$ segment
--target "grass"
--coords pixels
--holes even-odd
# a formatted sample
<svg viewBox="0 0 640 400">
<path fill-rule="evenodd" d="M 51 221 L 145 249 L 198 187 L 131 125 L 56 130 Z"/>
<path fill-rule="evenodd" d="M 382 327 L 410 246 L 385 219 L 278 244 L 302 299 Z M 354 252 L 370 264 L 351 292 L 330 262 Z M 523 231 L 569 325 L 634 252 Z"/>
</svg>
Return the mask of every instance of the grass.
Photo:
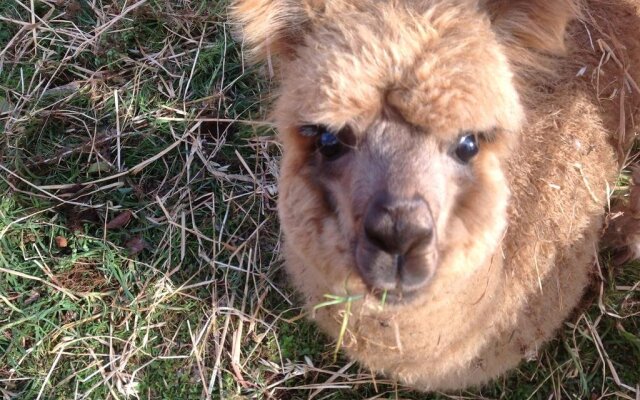
<svg viewBox="0 0 640 400">
<path fill-rule="evenodd" d="M 605 279 L 596 288 L 591 306 L 564 327 L 562 334 L 535 360 L 481 391 L 423 396 L 371 376 L 339 355 L 334 362 L 334 343 L 318 333 L 314 325 L 300 318 L 298 303 L 283 274 L 276 211 L 278 145 L 266 120 L 270 83 L 260 67 L 248 68 L 226 20 L 226 2 L 201 0 L 175 2 L 106 0 L 30 1 L 0 1 L 0 234 L 0 399 L 198 399 L 269 398 L 273 399 L 450 398 L 479 399 L 640 398 L 640 267 L 635 263 L 614 270 L 604 254 L 601 268 Z"/>
</svg>

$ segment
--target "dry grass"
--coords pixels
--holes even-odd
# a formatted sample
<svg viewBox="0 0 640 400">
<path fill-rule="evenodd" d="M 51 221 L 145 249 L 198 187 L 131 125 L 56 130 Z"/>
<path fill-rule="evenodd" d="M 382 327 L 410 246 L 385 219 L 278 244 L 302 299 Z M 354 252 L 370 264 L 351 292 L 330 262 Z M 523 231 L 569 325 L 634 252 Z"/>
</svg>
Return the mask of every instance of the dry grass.
<svg viewBox="0 0 640 400">
<path fill-rule="evenodd" d="M 282 272 L 279 256 L 279 230 L 275 212 L 278 146 L 265 116 L 270 84 L 260 69 L 246 69 L 241 49 L 230 36 L 224 1 L 184 0 L 179 2 L 103 0 L 8 0 L 0 3 L 0 226 L 0 397 L 5 399 L 244 398 L 294 399 L 427 398 L 374 378 L 343 358 L 333 359 L 334 346 L 303 319 Z M 640 398 L 640 270 L 637 263 L 613 270 L 604 254 L 594 304 L 574 320 L 540 357 L 482 391 L 428 397 L 469 399 L 492 398 Z"/>
</svg>

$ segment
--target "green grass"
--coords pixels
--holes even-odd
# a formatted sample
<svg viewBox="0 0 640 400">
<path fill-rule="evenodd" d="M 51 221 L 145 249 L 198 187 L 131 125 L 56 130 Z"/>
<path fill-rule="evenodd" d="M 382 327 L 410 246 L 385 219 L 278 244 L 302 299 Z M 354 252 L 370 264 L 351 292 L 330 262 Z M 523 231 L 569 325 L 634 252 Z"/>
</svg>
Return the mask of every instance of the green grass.
<svg viewBox="0 0 640 400">
<path fill-rule="evenodd" d="M 602 294 L 595 290 L 593 305 L 566 327 L 539 357 L 484 390 L 453 395 L 422 395 L 376 380 L 340 355 L 334 363 L 334 344 L 300 315 L 298 298 L 287 285 L 280 258 L 275 189 L 279 148 L 267 120 L 271 84 L 260 67 L 248 67 L 227 23 L 225 2 L 203 0 L 127 2 L 116 0 L 49 2 L 0 1 L 0 325 L 0 399 L 122 399 L 135 396 L 146 399 L 249 398 L 295 399 L 313 397 L 320 399 L 471 398 L 538 399 L 619 397 L 633 399 L 640 379 L 639 264 L 613 270 L 604 256 Z M 127 211 L 131 219 L 108 229 L 106 225 Z"/>
</svg>

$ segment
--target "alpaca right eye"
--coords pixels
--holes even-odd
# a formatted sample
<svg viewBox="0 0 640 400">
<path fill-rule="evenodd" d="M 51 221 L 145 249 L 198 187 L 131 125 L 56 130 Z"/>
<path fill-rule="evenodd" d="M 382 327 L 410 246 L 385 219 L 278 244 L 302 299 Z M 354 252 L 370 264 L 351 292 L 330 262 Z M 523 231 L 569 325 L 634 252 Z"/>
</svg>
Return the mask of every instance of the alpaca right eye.
<svg viewBox="0 0 640 400">
<path fill-rule="evenodd" d="M 344 127 L 337 133 L 322 125 L 308 124 L 310 125 L 303 125 L 298 128 L 299 133 L 304 137 L 315 138 L 315 147 L 320 154 L 328 161 L 332 161 L 337 159 L 346 153 L 348 149 L 354 146 L 355 142 L 355 138 L 352 132 L 348 127 Z"/>
<path fill-rule="evenodd" d="M 323 129 L 317 140 L 317 148 L 320 153 L 328 160 L 334 160 L 338 158 L 344 154 L 346 148 L 341 142 L 337 135 L 327 129 Z"/>
</svg>

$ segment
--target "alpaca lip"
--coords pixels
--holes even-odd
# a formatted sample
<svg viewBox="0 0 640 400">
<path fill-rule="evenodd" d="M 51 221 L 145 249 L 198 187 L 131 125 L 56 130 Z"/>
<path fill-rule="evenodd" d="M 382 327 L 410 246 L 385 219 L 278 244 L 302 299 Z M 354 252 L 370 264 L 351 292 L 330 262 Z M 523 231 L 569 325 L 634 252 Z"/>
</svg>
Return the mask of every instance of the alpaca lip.
<svg viewBox="0 0 640 400">
<path fill-rule="evenodd" d="M 438 265 L 438 250 L 431 248 L 424 249 L 418 248 L 413 250 L 409 253 L 403 255 L 385 252 L 366 240 L 360 240 L 355 246 L 355 264 L 359 276 L 375 295 L 382 297 L 384 292 L 400 300 L 411 299 L 425 287 L 431 279 Z"/>
<path fill-rule="evenodd" d="M 419 290 L 408 291 L 398 290 L 397 289 L 391 290 L 385 290 L 374 288 L 370 291 L 382 304 L 395 305 L 402 305 L 413 302 L 419 296 L 420 292 Z"/>
</svg>

